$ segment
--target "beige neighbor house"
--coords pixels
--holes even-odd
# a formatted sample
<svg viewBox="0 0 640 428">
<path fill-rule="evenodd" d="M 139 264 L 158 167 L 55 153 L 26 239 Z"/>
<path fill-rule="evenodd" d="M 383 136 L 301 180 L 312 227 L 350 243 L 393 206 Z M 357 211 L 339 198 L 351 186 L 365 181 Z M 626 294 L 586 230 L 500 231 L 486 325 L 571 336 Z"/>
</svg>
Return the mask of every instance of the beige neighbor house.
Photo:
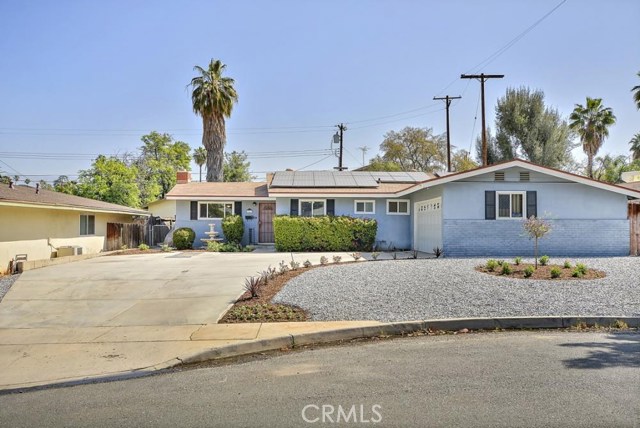
<svg viewBox="0 0 640 428">
<path fill-rule="evenodd" d="M 146 208 L 154 217 L 158 217 L 165 221 L 175 222 L 176 214 L 176 200 L 159 199 L 149 203 Z"/>
<path fill-rule="evenodd" d="M 148 212 L 123 206 L 27 186 L 13 186 L 0 184 L 0 272 L 6 272 L 12 260 L 16 260 L 16 256 L 26 257 L 28 261 L 46 259 L 78 253 L 87 254 L 98 253 L 106 249 L 107 223 L 131 223 L 139 216 L 149 216 Z"/>
</svg>

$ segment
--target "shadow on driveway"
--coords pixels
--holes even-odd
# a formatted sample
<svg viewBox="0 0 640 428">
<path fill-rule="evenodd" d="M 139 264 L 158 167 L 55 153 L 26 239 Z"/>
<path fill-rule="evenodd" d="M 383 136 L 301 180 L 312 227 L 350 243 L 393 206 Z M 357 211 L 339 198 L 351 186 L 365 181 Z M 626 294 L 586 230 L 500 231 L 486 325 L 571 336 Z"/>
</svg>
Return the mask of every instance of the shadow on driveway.
<svg viewBox="0 0 640 428">
<path fill-rule="evenodd" d="M 619 333 L 608 336 L 611 341 L 605 342 L 567 343 L 558 346 L 580 348 L 588 348 L 588 356 L 580 358 L 569 359 L 563 361 L 564 367 L 572 369 L 598 369 L 620 367 L 640 368 L 640 334 L 634 333 Z"/>
</svg>

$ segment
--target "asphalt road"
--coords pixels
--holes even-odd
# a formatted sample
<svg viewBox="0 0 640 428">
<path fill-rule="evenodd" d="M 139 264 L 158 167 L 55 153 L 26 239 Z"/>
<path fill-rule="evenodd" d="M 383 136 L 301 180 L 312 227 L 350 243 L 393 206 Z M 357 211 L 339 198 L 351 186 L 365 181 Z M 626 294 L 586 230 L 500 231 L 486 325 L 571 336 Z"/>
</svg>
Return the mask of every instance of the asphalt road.
<svg viewBox="0 0 640 428">
<path fill-rule="evenodd" d="M 0 396 L 0 426 L 14 427 L 55 426 L 134 426 L 173 427 L 332 426 L 339 425 L 436 427 L 440 426 L 569 427 L 640 427 L 640 333 L 605 333 L 521 332 L 409 338 L 336 346 L 261 358 L 237 364 L 188 370 L 131 380 L 36 391 Z"/>
</svg>

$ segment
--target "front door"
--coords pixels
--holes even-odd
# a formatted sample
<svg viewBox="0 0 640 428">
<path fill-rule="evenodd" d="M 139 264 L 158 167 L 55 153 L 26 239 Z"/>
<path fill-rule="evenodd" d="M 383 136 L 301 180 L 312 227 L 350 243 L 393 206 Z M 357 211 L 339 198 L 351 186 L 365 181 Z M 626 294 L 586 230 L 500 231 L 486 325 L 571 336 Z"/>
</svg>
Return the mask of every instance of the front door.
<svg viewBox="0 0 640 428">
<path fill-rule="evenodd" d="M 259 236 L 258 243 L 274 243 L 273 218 L 275 211 L 276 206 L 275 202 L 262 203 L 262 201 L 259 205 Z"/>
</svg>

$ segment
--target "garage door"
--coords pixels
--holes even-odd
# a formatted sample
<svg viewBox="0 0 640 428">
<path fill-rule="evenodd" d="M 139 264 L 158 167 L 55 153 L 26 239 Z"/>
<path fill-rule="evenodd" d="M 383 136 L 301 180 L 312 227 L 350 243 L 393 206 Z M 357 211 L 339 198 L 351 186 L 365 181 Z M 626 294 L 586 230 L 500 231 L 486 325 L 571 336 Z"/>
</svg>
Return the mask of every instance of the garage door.
<svg viewBox="0 0 640 428">
<path fill-rule="evenodd" d="M 414 209 L 414 248 L 419 251 L 431 253 L 435 247 L 442 248 L 442 203 L 441 198 L 436 198 L 416 203 Z"/>
</svg>

